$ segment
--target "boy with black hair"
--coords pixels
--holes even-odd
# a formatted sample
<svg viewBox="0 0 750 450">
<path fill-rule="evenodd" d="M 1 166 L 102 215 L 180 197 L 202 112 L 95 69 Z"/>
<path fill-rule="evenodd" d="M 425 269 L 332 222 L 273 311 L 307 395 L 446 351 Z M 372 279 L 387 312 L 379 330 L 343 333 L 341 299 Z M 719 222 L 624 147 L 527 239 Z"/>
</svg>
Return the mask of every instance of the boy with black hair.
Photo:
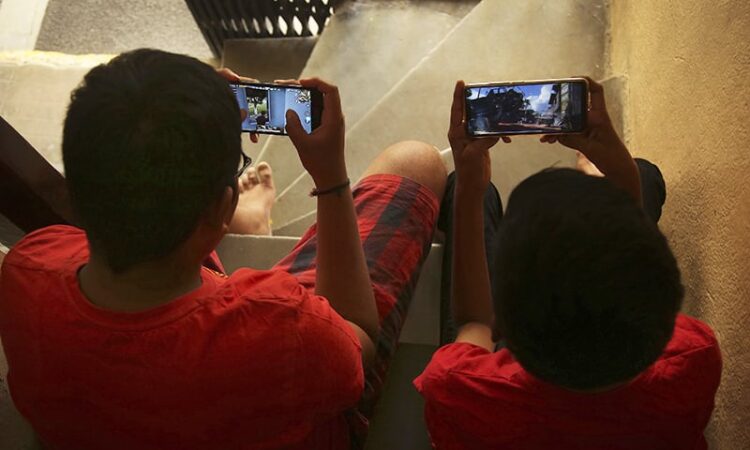
<svg viewBox="0 0 750 450">
<path fill-rule="evenodd" d="M 344 120 L 337 88 L 315 78 L 299 81 L 304 87 L 320 89 L 325 100 L 321 126 L 308 136 L 295 113 L 287 111 L 287 131 L 317 188 L 317 221 L 292 252 L 270 271 L 240 269 L 227 277 L 213 251 L 226 232 L 251 232 L 266 227 L 274 192 L 268 165 L 246 171 L 249 161 L 240 148 L 242 114 L 226 80 L 239 81 L 237 76 L 226 70 L 220 73 L 194 58 L 152 50 L 136 50 L 91 70 L 73 95 L 64 126 L 63 157 L 72 202 L 83 229 L 55 225 L 27 235 L 4 259 L 0 284 L 0 334 L 9 365 L 8 383 L 15 405 L 50 449 L 347 449 L 361 444 L 362 416 L 368 415 L 397 339 L 422 262 L 430 245 L 446 175 L 440 155 L 430 145 L 406 141 L 385 149 L 351 190 L 344 157 Z"/>
<path fill-rule="evenodd" d="M 490 183 L 489 150 L 499 139 L 468 139 L 463 122 L 463 82 L 456 85 L 449 136 L 456 168 L 449 182 L 441 216 L 453 252 L 452 307 L 458 333 L 454 343 L 441 347 L 415 384 L 426 400 L 425 415 L 434 445 L 439 449 L 706 449 L 703 431 L 709 420 L 721 372 L 721 357 L 716 339 L 707 325 L 679 313 L 683 292 L 678 268 L 667 242 L 656 225 L 665 196 L 663 181 L 657 167 L 643 160 L 634 161 L 612 127 L 600 85 L 590 80 L 592 102 L 588 130 L 582 135 L 544 136 L 542 142 L 558 142 L 580 151 L 579 166 L 592 174 L 599 168 L 606 179 L 570 169 L 545 170 L 523 181 L 512 193 L 504 217 L 498 193 Z"/>
</svg>

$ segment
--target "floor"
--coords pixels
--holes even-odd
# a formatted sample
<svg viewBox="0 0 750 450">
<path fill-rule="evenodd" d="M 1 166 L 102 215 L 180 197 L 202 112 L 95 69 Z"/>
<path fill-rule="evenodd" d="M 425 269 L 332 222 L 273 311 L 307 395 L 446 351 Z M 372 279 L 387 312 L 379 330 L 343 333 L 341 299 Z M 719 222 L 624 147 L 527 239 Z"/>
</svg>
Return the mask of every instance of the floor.
<svg viewBox="0 0 750 450">
<path fill-rule="evenodd" d="M 140 47 L 151 47 L 194 56 L 200 59 L 211 59 L 212 55 L 184 0 L 49 0 L 46 12 L 36 44 L 36 50 L 55 51 L 71 54 L 102 53 L 114 54 Z"/>
</svg>

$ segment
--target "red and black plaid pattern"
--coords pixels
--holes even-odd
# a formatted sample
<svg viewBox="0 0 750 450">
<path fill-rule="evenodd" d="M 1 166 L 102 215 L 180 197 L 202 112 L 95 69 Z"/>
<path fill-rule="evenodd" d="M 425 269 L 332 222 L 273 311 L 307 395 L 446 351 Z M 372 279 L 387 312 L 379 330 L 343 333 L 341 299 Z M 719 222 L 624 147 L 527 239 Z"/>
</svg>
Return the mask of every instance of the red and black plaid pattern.
<svg viewBox="0 0 750 450">
<path fill-rule="evenodd" d="M 360 181 L 353 191 L 360 236 L 370 274 L 380 319 L 380 332 L 376 345 L 377 353 L 375 365 L 366 373 L 365 391 L 359 407 L 359 414 L 369 419 L 381 388 L 391 359 L 396 349 L 401 329 L 404 322 L 423 262 L 429 252 L 439 208 L 439 201 L 433 192 L 416 182 L 396 175 L 381 174 L 368 177 Z M 276 265 L 275 269 L 284 270 L 298 278 L 299 282 L 309 290 L 314 290 L 317 246 L 316 225 L 312 225 L 289 254 Z"/>
</svg>

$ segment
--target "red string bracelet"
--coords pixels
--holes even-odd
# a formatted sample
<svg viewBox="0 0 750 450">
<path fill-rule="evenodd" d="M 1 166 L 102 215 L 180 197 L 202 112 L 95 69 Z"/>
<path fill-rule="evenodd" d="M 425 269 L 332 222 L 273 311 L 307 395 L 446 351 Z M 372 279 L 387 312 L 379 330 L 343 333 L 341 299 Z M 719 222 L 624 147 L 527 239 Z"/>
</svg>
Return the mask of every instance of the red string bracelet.
<svg viewBox="0 0 750 450">
<path fill-rule="evenodd" d="M 315 197 L 341 191 L 349 186 L 350 186 L 350 180 L 348 179 L 343 183 L 335 186 L 324 190 L 319 190 L 317 187 L 311 190 L 309 194 L 310 197 Z"/>
</svg>

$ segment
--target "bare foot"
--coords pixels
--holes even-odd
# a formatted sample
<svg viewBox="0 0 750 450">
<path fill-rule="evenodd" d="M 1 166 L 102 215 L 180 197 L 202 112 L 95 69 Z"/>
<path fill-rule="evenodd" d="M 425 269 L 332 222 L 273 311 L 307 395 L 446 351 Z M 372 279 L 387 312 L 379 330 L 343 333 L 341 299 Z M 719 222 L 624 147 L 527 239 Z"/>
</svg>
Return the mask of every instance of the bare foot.
<svg viewBox="0 0 750 450">
<path fill-rule="evenodd" d="M 604 175 L 584 154 L 577 150 L 577 157 L 576 168 L 580 171 L 588 175 L 600 177 L 604 177 Z"/>
<path fill-rule="evenodd" d="M 270 216 L 276 193 L 271 168 L 268 163 L 262 162 L 255 167 L 249 168 L 239 179 L 240 194 L 237 207 L 229 227 L 229 233 L 257 235 L 271 235 Z"/>
</svg>

